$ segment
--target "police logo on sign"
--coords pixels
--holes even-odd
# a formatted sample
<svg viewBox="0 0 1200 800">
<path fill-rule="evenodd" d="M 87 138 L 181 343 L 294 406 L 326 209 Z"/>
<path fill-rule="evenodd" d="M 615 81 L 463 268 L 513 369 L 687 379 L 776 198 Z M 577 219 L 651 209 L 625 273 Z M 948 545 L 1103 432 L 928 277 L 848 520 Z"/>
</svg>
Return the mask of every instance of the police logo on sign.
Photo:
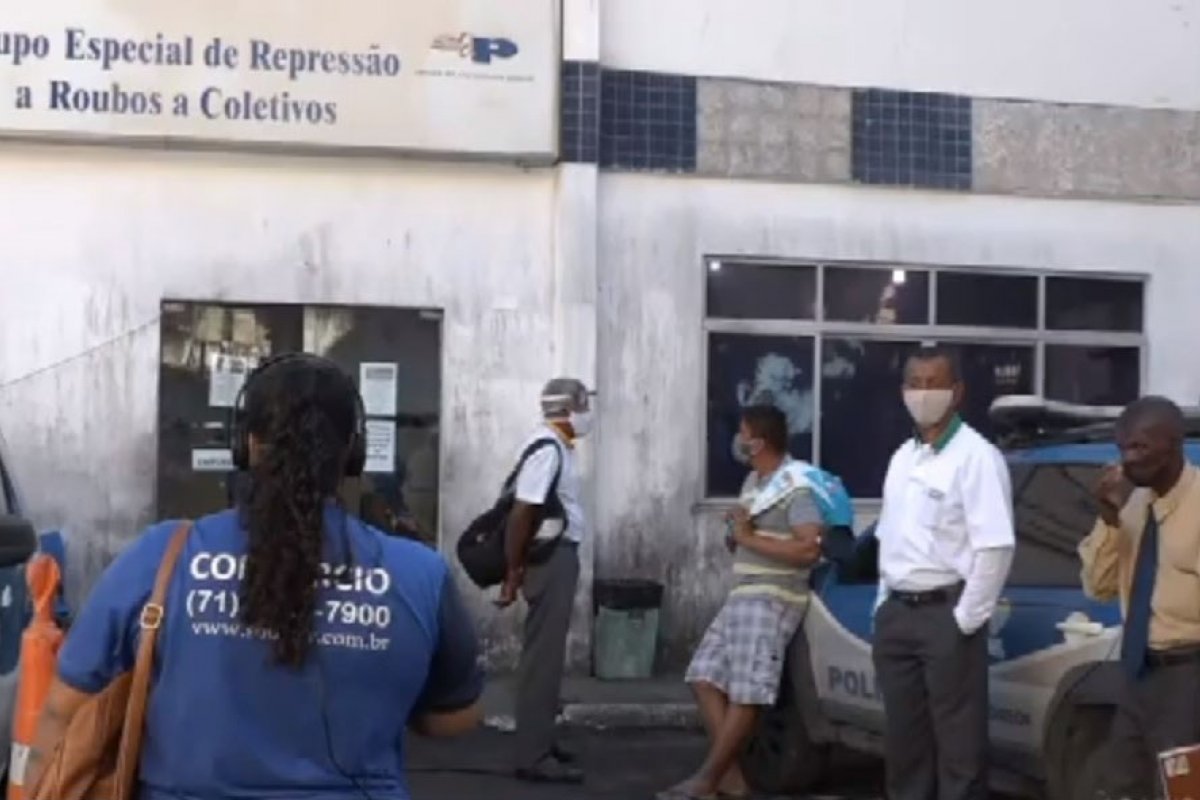
<svg viewBox="0 0 1200 800">
<path fill-rule="evenodd" d="M 479 64 L 489 64 L 496 59 L 508 59 L 517 55 L 519 49 L 515 42 L 501 37 L 480 37 L 465 32 L 458 34 L 446 34 L 436 37 L 430 47 L 435 50 L 457 53 L 461 57 Z"/>
</svg>

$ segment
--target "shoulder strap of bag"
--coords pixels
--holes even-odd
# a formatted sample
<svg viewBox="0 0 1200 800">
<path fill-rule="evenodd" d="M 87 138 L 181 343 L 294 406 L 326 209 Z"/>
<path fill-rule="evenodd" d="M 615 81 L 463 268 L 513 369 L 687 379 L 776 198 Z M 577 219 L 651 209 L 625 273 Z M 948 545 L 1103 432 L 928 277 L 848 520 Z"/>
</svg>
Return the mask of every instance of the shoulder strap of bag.
<svg viewBox="0 0 1200 800">
<path fill-rule="evenodd" d="M 548 445 L 555 445 L 555 440 L 549 436 L 545 436 L 534 441 L 528 445 L 519 458 L 517 463 L 503 484 L 502 495 L 512 492 L 521 470 L 529 458 L 535 453 Z M 561 457 L 559 469 L 561 470 Z"/>
<path fill-rule="evenodd" d="M 117 777 L 116 796 L 121 799 L 134 797 L 144 726 L 144 722 L 158 631 L 165 617 L 165 599 L 175 567 L 192 527 L 191 521 L 180 524 L 172 536 L 158 569 L 150 599 L 142 609 L 140 621 L 141 632 L 118 754 L 116 773 Z"/>
</svg>

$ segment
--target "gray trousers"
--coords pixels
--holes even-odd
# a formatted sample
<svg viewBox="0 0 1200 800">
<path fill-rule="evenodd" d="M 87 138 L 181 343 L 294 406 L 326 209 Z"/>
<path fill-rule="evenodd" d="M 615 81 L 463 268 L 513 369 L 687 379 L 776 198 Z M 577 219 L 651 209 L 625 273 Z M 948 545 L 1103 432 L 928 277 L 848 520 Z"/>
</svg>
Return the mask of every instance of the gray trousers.
<svg viewBox="0 0 1200 800">
<path fill-rule="evenodd" d="M 1200 743 L 1200 659 L 1189 663 L 1150 667 L 1136 681 L 1126 680 L 1111 728 L 1106 761 L 1109 767 L 1106 783 L 1109 797 L 1143 800 L 1162 796 L 1157 755 L 1163 751 Z"/>
<path fill-rule="evenodd" d="M 945 602 L 911 605 L 894 598 L 887 599 L 876 614 L 873 659 L 886 713 L 884 739 L 886 771 L 886 796 L 891 800 L 988 800 L 988 659 L 986 626 L 968 637 L 962 634 L 952 614 L 955 592 Z"/>
<path fill-rule="evenodd" d="M 563 541 L 557 545 L 547 562 L 528 568 L 523 587 L 523 594 L 528 605 L 518 675 L 516 703 L 516 766 L 520 769 L 532 768 L 551 751 L 554 745 L 555 724 L 559 709 L 567 639 L 580 570 L 578 548 L 574 543 Z"/>
</svg>

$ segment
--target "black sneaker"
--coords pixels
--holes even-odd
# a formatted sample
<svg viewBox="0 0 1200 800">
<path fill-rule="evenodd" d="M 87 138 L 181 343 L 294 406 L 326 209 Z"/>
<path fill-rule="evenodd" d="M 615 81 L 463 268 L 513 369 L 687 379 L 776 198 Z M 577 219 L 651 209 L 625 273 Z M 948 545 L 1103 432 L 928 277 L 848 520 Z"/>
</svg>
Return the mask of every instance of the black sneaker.
<svg viewBox="0 0 1200 800">
<path fill-rule="evenodd" d="M 534 783 L 561 784 L 581 784 L 584 779 L 583 771 L 563 763 L 551 756 L 547 756 L 537 763 L 534 767 L 517 769 L 515 775 L 518 780 Z"/>
<path fill-rule="evenodd" d="M 550 757 L 561 764 L 568 765 L 576 764 L 579 760 L 577 754 L 555 743 L 550 753 Z"/>
</svg>

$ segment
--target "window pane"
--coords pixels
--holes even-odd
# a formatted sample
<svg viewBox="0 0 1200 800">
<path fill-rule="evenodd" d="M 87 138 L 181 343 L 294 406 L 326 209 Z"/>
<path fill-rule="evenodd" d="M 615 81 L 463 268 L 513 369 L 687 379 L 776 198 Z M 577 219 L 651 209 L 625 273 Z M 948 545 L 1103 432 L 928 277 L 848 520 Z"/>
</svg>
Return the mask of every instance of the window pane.
<svg viewBox="0 0 1200 800">
<path fill-rule="evenodd" d="M 1143 301 L 1144 287 L 1141 282 L 1107 279 L 1062 277 L 1048 277 L 1046 288 L 1046 325 L 1049 330 L 1092 330 L 1138 332 L 1143 331 Z"/>
<path fill-rule="evenodd" d="M 815 315 L 816 289 L 816 268 L 811 266 L 747 264 L 732 262 L 711 262 L 707 274 L 707 316 L 715 318 L 746 319 L 813 319 Z"/>
<path fill-rule="evenodd" d="M 1033 277 L 966 272 L 937 272 L 937 324 L 1034 329 L 1037 324 L 1037 278 Z"/>
<path fill-rule="evenodd" d="M 1035 348 L 1023 345 L 999 345 L 967 344 L 957 346 L 961 359 L 965 389 L 962 413 L 964 419 L 986 437 L 994 440 L 994 432 L 988 418 L 988 411 L 995 398 L 1006 394 L 1031 394 L 1033 390 Z"/>
<path fill-rule="evenodd" d="M 905 360 L 919 345 L 915 342 L 880 341 L 825 338 L 822 343 L 821 465 L 841 478 L 852 497 L 880 498 L 883 479 L 890 456 L 905 438 L 912 435 L 913 426 L 902 400 L 901 390 Z"/>
<path fill-rule="evenodd" d="M 1047 397 L 1066 402 L 1102 405 L 1123 405 L 1137 398 L 1140 393 L 1140 350 L 1134 347 L 1099 347 L 1052 345 L 1046 347 L 1046 371 L 1045 384 Z"/>
<path fill-rule="evenodd" d="M 707 492 L 709 496 L 731 497 L 739 494 L 748 469 L 733 460 L 732 446 L 739 424 L 740 408 L 757 403 L 773 403 L 787 414 L 790 434 L 790 452 L 794 457 L 812 459 L 813 391 L 812 371 L 814 346 L 812 338 L 717 334 L 711 334 L 709 340 L 707 415 Z"/>
<path fill-rule="evenodd" d="M 1009 583 L 1028 586 L 1060 586 L 1079 587 L 1080 565 L 1076 549 L 1081 539 L 1092 529 L 1098 511 L 1092 497 L 1092 490 L 1103 466 L 1090 464 L 1043 464 L 1039 465 L 1016 465 L 1012 471 L 1012 479 L 1017 545 Z"/>
<path fill-rule="evenodd" d="M 827 320 L 885 324 L 927 324 L 929 320 L 929 273 L 925 271 L 840 267 L 827 267 L 825 271 L 824 294 L 824 312 Z"/>
</svg>

